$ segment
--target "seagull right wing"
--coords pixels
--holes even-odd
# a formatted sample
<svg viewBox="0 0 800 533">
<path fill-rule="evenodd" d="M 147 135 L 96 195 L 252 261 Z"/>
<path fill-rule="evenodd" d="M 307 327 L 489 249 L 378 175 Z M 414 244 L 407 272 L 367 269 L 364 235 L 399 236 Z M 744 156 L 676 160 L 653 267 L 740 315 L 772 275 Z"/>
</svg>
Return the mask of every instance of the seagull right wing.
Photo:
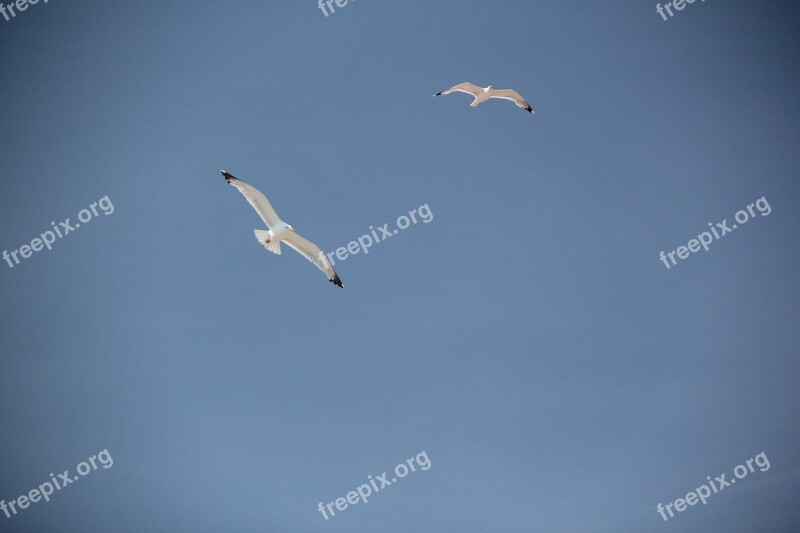
<svg viewBox="0 0 800 533">
<path fill-rule="evenodd" d="M 229 184 L 235 187 L 240 191 L 270 229 L 276 226 L 280 223 L 280 219 L 264 194 L 260 191 L 223 170 L 221 173 Z"/>
<path fill-rule="evenodd" d="M 492 90 L 489 97 L 509 100 L 513 101 L 518 106 L 533 114 L 533 110 L 526 100 L 517 92 L 511 89 L 503 89 L 499 90 Z"/>
<path fill-rule="evenodd" d="M 455 86 L 449 89 L 440 92 L 433 96 L 446 95 L 455 92 L 463 92 L 471 95 L 476 98 L 483 90 L 483 89 L 471 83 L 467 82 Z"/>
<path fill-rule="evenodd" d="M 283 242 L 302 255 L 314 264 L 327 275 L 329 281 L 342 288 L 343 284 L 330 263 L 328 259 L 318 247 L 293 231 L 290 231 L 288 235 L 281 240 Z"/>
</svg>

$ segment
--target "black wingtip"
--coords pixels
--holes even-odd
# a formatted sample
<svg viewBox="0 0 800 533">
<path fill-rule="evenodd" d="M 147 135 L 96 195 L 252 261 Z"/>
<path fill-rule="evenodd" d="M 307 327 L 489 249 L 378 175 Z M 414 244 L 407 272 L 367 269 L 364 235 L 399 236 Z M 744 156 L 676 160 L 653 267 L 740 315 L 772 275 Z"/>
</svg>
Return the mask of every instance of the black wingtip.
<svg viewBox="0 0 800 533">
<path fill-rule="evenodd" d="M 526 109 L 529 113 L 533 113 L 533 111 L 531 107 L 527 107 Z"/>
<path fill-rule="evenodd" d="M 238 179 L 226 171 L 222 170 L 220 172 L 228 183 L 232 183 L 230 182 Z"/>
<path fill-rule="evenodd" d="M 336 285 L 341 288 L 345 287 L 344 286 L 341 280 L 336 273 L 335 275 L 334 273 L 334 279 L 329 280 L 330 282 L 335 284 Z"/>
<path fill-rule="evenodd" d="M 442 92 L 438 92 L 440 93 L 435 93 L 437 94 L 433 95 L 434 97 L 439 96 L 443 95 L 442 94 Z"/>
</svg>

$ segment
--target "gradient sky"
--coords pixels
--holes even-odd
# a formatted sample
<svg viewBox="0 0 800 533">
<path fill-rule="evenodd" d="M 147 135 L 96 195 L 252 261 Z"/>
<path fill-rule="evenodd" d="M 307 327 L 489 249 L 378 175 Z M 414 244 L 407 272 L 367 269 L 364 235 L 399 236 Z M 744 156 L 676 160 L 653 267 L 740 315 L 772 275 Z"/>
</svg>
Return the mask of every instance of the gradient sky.
<svg viewBox="0 0 800 533">
<path fill-rule="evenodd" d="M 12 269 L 0 262 L 0 499 L 12 500 L 105 448 L 115 461 L 1 523 L 0 531 L 485 532 L 797 531 L 800 525 L 799 259 L 800 75 L 797 2 L 713 1 L 689 5 L 666 23 L 646 1 L 355 1 L 326 18 L 313 1 L 49 1 L 0 23 L 0 250 L 15 250 L 107 194 L 115 207 Z M 223 168 L 265 192 L 283 219 L 328 252 L 426 203 L 435 217 L 336 265 L 344 291 L 291 249 L 278 258 L 257 245 L 251 230 L 264 226 L 239 193 L 221 179 Z M 772 465 L 664 523 L 656 509 L 762 452 Z M 772 209 L 668 270 L 657 258 L 764 196 Z M 317 509 L 424 450 L 433 467 L 413 474 L 326 521 Z M 471 109 L 468 95 L 430 96 L 462 81 L 520 90 L 537 112 L 532 116 L 507 102 L 493 101 Z"/>
</svg>

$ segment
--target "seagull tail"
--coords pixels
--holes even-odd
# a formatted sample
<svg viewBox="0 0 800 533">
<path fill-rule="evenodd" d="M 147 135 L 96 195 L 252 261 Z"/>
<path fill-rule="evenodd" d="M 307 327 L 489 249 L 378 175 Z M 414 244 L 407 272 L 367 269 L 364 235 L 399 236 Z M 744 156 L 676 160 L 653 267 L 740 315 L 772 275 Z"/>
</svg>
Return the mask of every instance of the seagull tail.
<svg viewBox="0 0 800 533">
<path fill-rule="evenodd" d="M 259 242 L 264 245 L 266 249 L 278 255 L 281 255 L 280 241 L 276 241 L 268 242 L 271 237 L 270 231 L 264 230 L 254 230 L 255 235 Z"/>
</svg>

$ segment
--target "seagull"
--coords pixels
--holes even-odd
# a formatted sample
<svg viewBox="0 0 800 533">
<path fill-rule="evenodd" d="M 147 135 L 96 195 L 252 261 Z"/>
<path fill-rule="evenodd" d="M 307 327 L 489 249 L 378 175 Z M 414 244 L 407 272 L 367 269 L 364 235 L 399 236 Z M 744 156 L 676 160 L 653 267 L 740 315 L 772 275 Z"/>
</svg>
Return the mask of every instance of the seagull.
<svg viewBox="0 0 800 533">
<path fill-rule="evenodd" d="M 343 283 L 333 268 L 328 259 L 316 245 L 297 234 L 292 226 L 284 222 L 280 219 L 264 194 L 258 190 L 227 172 L 223 170 L 221 172 L 227 182 L 238 189 L 256 211 L 269 229 L 265 230 L 254 230 L 257 240 L 264 245 L 267 250 L 276 254 L 281 255 L 280 243 L 283 242 L 313 263 L 326 274 L 329 281 L 343 288 Z"/>
<path fill-rule="evenodd" d="M 469 106 L 474 107 L 493 98 L 498 98 L 514 101 L 518 106 L 533 114 L 533 109 L 521 95 L 512 89 L 494 89 L 491 85 L 485 88 L 479 87 L 471 83 L 466 82 L 435 94 L 434 97 L 442 95 L 446 95 L 456 91 L 466 93 L 472 95 L 475 99 Z"/>
</svg>

